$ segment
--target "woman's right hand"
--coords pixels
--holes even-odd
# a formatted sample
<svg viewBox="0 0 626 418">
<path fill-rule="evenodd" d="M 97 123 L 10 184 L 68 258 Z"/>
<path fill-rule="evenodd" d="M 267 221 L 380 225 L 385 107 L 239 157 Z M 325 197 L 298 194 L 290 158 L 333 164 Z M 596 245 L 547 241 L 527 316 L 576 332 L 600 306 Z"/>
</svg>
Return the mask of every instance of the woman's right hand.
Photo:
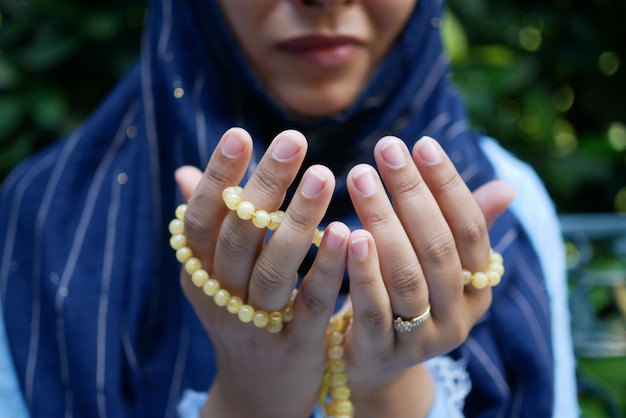
<svg viewBox="0 0 626 418">
<path fill-rule="evenodd" d="M 280 333 L 273 334 L 250 323 L 243 323 L 192 283 L 189 275 L 182 269 L 181 277 L 183 290 L 210 336 L 216 351 L 218 373 L 209 391 L 209 398 L 202 411 L 204 416 L 307 417 L 314 406 L 325 365 L 326 327 L 331 317 L 346 265 L 347 243 L 351 232 L 342 223 L 332 223 L 327 229 L 313 265 L 303 281 L 294 303 L 294 320 L 285 324 Z M 256 228 L 251 221 L 244 221 L 226 208 L 221 197 L 225 187 L 239 184 L 248 166 L 252 151 L 252 140 L 244 129 L 233 128 L 225 133 L 215 150 L 204 172 L 188 167 L 180 168 L 175 175 L 188 205 L 185 218 L 185 232 L 188 244 L 211 277 L 217 279 L 223 288 L 255 308 L 269 312 L 281 309 L 289 300 L 296 282 L 298 269 L 310 247 L 314 233 L 325 213 L 334 190 L 335 180 L 330 170 L 322 166 L 313 166 L 306 170 L 279 228 L 268 242 L 264 242 L 266 231 Z M 284 131 L 275 138 L 243 189 L 243 199 L 268 212 L 277 210 L 282 203 L 287 189 L 294 180 L 303 161 L 307 148 L 306 139 L 297 131 Z"/>
</svg>

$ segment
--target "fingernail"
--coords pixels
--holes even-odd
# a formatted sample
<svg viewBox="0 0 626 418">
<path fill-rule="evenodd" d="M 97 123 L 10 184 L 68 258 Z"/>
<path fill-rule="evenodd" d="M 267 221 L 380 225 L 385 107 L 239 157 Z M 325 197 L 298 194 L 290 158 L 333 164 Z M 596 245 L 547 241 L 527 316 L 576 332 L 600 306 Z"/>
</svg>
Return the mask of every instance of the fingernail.
<svg viewBox="0 0 626 418">
<path fill-rule="evenodd" d="M 369 247 L 367 238 L 362 237 L 360 238 L 356 238 L 350 242 L 350 249 L 354 256 L 360 259 L 364 259 L 368 256 L 369 252 Z"/>
<path fill-rule="evenodd" d="M 316 196 L 320 193 L 327 181 L 327 179 L 318 172 L 315 168 L 310 168 L 305 174 L 303 180 L 301 191 L 302 195 L 307 198 L 312 198 Z"/>
<path fill-rule="evenodd" d="M 338 228 L 331 226 L 326 229 L 324 234 L 324 238 L 327 248 L 334 251 L 340 248 L 343 244 L 346 238 L 346 233 Z"/>
<path fill-rule="evenodd" d="M 423 137 L 418 143 L 419 145 L 418 152 L 420 156 L 425 163 L 429 165 L 435 165 L 441 162 L 442 160 L 441 152 L 434 139 L 427 137 Z"/>
<path fill-rule="evenodd" d="M 288 160 L 297 154 L 301 146 L 300 144 L 288 135 L 284 135 L 279 138 L 277 143 L 273 150 L 272 154 L 273 158 L 279 161 L 284 161 Z"/>
<path fill-rule="evenodd" d="M 378 185 L 374 176 L 373 169 L 368 166 L 362 168 L 354 174 L 353 178 L 356 186 L 359 191 L 363 196 L 368 197 L 376 193 Z"/>
<path fill-rule="evenodd" d="M 383 158 L 387 164 L 391 167 L 395 168 L 399 168 L 404 166 L 406 162 L 406 156 L 403 150 L 401 145 L 398 140 L 393 140 L 388 142 L 381 151 Z"/>
<path fill-rule="evenodd" d="M 222 145 L 221 150 L 223 155 L 230 158 L 234 158 L 239 156 L 243 151 L 246 145 L 246 143 L 242 138 L 237 135 L 233 134 L 226 135 L 226 137 Z"/>
</svg>

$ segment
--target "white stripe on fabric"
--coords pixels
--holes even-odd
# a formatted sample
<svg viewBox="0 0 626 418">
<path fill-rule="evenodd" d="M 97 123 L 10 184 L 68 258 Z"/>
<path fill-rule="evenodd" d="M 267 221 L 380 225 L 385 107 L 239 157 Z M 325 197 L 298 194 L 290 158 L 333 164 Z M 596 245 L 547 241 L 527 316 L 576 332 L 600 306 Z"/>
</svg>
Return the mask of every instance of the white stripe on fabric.
<svg viewBox="0 0 626 418">
<path fill-rule="evenodd" d="M 468 131 L 470 128 L 468 121 L 465 119 L 461 119 L 448 126 L 443 135 L 443 136 L 447 141 L 448 144 L 450 144 L 462 134 Z"/>
<path fill-rule="evenodd" d="M 162 234 L 160 225 L 163 216 L 161 188 L 160 181 L 161 170 L 159 146 L 159 136 L 157 130 L 156 115 L 155 111 L 156 103 L 154 99 L 152 88 L 152 64 L 150 52 L 150 43 L 151 35 L 147 32 L 146 37 L 147 41 L 144 43 L 142 51 L 142 93 L 145 110 L 146 132 L 148 144 L 148 153 L 150 162 L 150 166 L 152 203 L 152 209 L 154 214 L 152 231 L 154 231 L 153 241 L 154 243 L 154 255 L 156 260 L 160 260 L 160 245 Z M 152 328 L 157 317 L 154 312 L 159 307 L 158 292 L 152 292 L 153 299 L 150 302 L 150 311 L 147 315 L 148 321 L 145 325 L 146 330 Z M 163 12 L 170 14 L 163 17 L 164 22 L 171 21 L 171 11 L 172 13 L 171 1 L 164 1 Z M 165 34 L 169 36 L 169 32 L 167 28 L 162 27 L 160 31 L 159 39 L 169 42 L 169 38 L 164 38 Z M 167 26 L 166 22 L 163 26 Z"/>
<path fill-rule="evenodd" d="M 511 409 L 511 413 L 509 418 L 517 417 L 522 418 L 521 411 L 524 402 L 527 382 L 521 380 L 518 385 L 516 392 L 513 397 Z"/>
<path fill-rule="evenodd" d="M 6 295 L 11 258 L 13 254 L 17 231 L 18 221 L 24 194 L 30 185 L 41 172 L 48 169 L 56 161 L 56 154 L 49 153 L 40 161 L 34 166 L 29 166 L 30 170 L 22 170 L 26 173 L 18 172 L 13 173 L 19 180 L 16 185 L 9 214 L 7 221 L 7 232 L 4 242 L 4 249 L 0 266 L 3 268 L 0 271 L 0 297 L 2 297 L 2 304 L 6 303 Z"/>
<path fill-rule="evenodd" d="M 42 246 L 44 225 L 52 200 L 61 177 L 62 172 L 71 154 L 76 146 L 82 135 L 82 129 L 78 128 L 68 139 L 58 156 L 47 186 L 43 193 L 42 201 L 38 211 L 35 223 L 33 245 L 33 258 L 32 275 L 33 295 L 31 319 L 31 334 L 29 340 L 29 351 L 25 374 L 25 381 L 24 386 L 25 398 L 30 410 L 33 410 L 34 392 L 34 379 L 36 371 L 40 336 L 39 332 L 40 328 L 41 300 L 41 282 L 40 278 L 42 266 Z"/>
<path fill-rule="evenodd" d="M 445 126 L 450 122 L 451 118 L 450 114 L 446 112 L 443 112 L 431 120 L 427 126 L 422 132 L 422 136 L 426 135 L 434 137 L 435 133 L 437 132 Z M 440 140 L 439 137 L 435 139 Z"/>
<path fill-rule="evenodd" d="M 519 234 L 518 230 L 514 227 L 512 227 L 501 236 L 499 241 L 494 244 L 493 245 L 494 250 L 502 255 L 513 243 L 517 238 Z"/>
<path fill-rule="evenodd" d="M 535 341 L 535 345 L 538 349 L 543 357 L 546 364 L 552 363 L 552 357 L 549 345 L 543 336 L 541 329 L 540 322 L 537 318 L 530 304 L 522 292 L 515 286 L 507 286 L 507 293 L 515 303 L 524 318 L 527 325 L 532 334 Z M 537 280 L 533 278 L 526 278 L 523 280 Z"/>
<path fill-rule="evenodd" d="M 537 302 L 540 306 L 542 311 L 541 314 L 548 318 L 550 317 L 550 305 L 545 292 L 545 288 L 539 284 L 540 280 L 530 268 L 526 263 L 518 263 L 516 267 L 521 273 L 523 276 L 528 277 L 527 282 L 536 285 L 529 286 L 531 292 Z"/>
<path fill-rule="evenodd" d="M 105 248 L 98 314 L 96 366 L 96 391 L 98 412 L 100 417 L 107 417 L 105 388 L 106 378 L 106 340 L 107 324 L 110 295 L 110 288 L 114 259 L 113 255 L 116 237 L 117 233 L 116 226 L 120 205 L 120 200 L 122 186 L 115 178 L 112 183 L 111 200 L 107 217 L 107 229 L 105 241 Z"/>
<path fill-rule="evenodd" d="M 471 335 L 466 341 L 466 347 L 470 350 L 481 365 L 483 370 L 488 374 L 489 374 L 493 382 L 498 389 L 504 396 L 508 396 L 511 392 L 506 379 L 500 372 L 497 366 L 492 361 L 490 357 L 476 341 Z"/>
<path fill-rule="evenodd" d="M 164 1 L 162 9 L 163 19 L 163 23 L 161 31 L 158 42 L 157 51 L 157 57 L 161 57 L 165 61 L 165 56 L 167 47 L 169 42 L 169 38 L 171 33 L 172 24 L 171 13 L 172 9 L 172 5 L 171 1 Z M 149 36 L 147 39 L 150 40 Z"/>
<path fill-rule="evenodd" d="M 165 417 L 169 417 L 174 418 L 176 415 L 177 407 L 179 403 L 180 399 L 179 395 L 181 391 L 182 384 L 188 356 L 190 341 L 190 332 L 187 325 L 183 324 L 180 329 L 179 346 L 172 380 L 172 384 L 170 388 Z"/>
<path fill-rule="evenodd" d="M 101 191 L 105 177 L 110 168 L 126 137 L 127 122 L 125 117 L 118 129 L 113 141 L 109 147 L 97 168 L 87 194 L 85 202 L 68 256 L 55 298 L 55 309 L 57 316 L 57 335 L 61 368 L 61 375 L 63 383 L 66 388 L 66 402 L 72 402 L 72 392 L 69 375 L 69 360 L 66 342 L 65 319 L 63 312 L 65 301 L 69 293 L 69 286 L 76 268 L 85 239 L 96 205 L 97 198 Z M 70 405 L 66 405 L 66 417 L 70 418 L 72 414 Z"/>
<path fill-rule="evenodd" d="M 411 105 L 412 113 L 414 114 L 422 111 L 424 103 L 432 94 L 436 86 L 438 85 L 441 78 L 447 75 L 447 71 L 448 59 L 445 53 L 441 53 L 433 65 L 420 90 L 417 93 Z"/>
<path fill-rule="evenodd" d="M 114 262 L 114 250 L 117 233 L 116 227 L 121 201 L 121 189 L 123 186 L 118 180 L 116 175 L 112 181 L 111 196 L 111 201 L 107 217 L 107 225 L 105 243 L 105 248 L 98 314 L 98 321 L 96 355 L 96 388 L 98 409 L 100 417 L 107 417 L 105 397 L 106 349 L 106 338 L 109 302 L 110 298 L 110 287 Z M 120 130 L 125 130 L 131 123 L 137 113 L 137 106 L 133 104 L 122 120 Z"/>
</svg>

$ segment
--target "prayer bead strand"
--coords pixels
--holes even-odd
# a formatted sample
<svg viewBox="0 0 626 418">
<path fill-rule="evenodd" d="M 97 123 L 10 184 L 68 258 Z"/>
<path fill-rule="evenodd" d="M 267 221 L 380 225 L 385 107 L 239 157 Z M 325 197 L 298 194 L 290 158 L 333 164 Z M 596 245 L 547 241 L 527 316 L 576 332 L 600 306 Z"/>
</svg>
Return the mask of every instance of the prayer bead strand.
<svg viewBox="0 0 626 418">
<path fill-rule="evenodd" d="M 169 230 L 172 235 L 170 239 L 170 245 L 176 252 L 177 260 L 182 263 L 185 270 L 191 277 L 192 282 L 196 287 L 201 288 L 206 295 L 212 298 L 216 305 L 225 308 L 229 312 L 235 315 L 244 323 L 252 322 L 256 326 L 260 328 L 267 328 L 270 333 L 279 333 L 285 322 L 289 322 L 293 317 L 293 309 L 294 295 L 290 300 L 280 311 L 267 312 L 261 309 L 256 309 L 246 304 L 237 296 L 231 295 L 229 291 L 222 288 L 220 283 L 209 275 L 203 268 L 199 259 L 193 256 L 193 252 L 187 245 L 187 241 L 184 232 L 184 219 L 187 206 L 183 204 L 176 209 L 176 218 L 169 223 Z"/>
<path fill-rule="evenodd" d="M 504 273 L 503 257 L 492 249 L 490 251 L 490 258 L 488 267 L 485 272 L 477 272 L 473 273 L 466 269 L 462 269 L 464 284 L 471 284 L 478 289 L 482 289 L 488 286 L 494 287 L 499 284 Z"/>
</svg>

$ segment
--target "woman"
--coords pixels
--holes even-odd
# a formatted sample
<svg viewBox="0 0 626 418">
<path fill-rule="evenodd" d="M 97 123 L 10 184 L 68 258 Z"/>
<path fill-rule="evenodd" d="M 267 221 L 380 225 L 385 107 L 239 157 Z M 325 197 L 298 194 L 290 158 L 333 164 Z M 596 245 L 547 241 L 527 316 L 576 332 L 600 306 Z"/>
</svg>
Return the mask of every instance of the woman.
<svg viewBox="0 0 626 418">
<path fill-rule="evenodd" d="M 85 124 L 68 138 L 19 167 L 3 187 L 1 227 L 4 237 L 0 278 L 9 346 L 26 403 L 32 416 L 169 416 L 199 393 L 204 416 L 308 416 L 314 406 L 325 366 L 326 328 L 336 302 L 353 313 L 340 342 L 356 416 L 440 416 L 462 411 L 468 416 L 563 416 L 576 413 L 562 261 L 553 255 L 560 243 L 553 210 L 534 174 L 495 144 L 471 131 L 459 98 L 447 80 L 447 62 L 438 36 L 442 3 L 436 0 L 334 1 L 154 0 L 151 5 L 140 62 Z M 277 336 L 238 321 L 194 286 L 185 270 L 180 275 L 188 304 L 176 278 L 181 268 L 169 247 L 168 224 L 178 204 L 189 199 L 184 231 L 189 247 L 220 285 L 254 306 L 274 311 L 287 303 L 299 269 L 301 284 L 293 305 L 294 317 Z M 223 188 L 242 183 L 243 198 L 266 210 L 287 209 L 281 226 L 264 247 L 265 233 L 227 210 L 220 198 Z M 475 272 L 487 268 L 490 245 L 504 257 L 505 275 L 494 291 L 463 286 L 462 267 Z M 319 223 L 327 229 L 318 251 L 308 249 Z M 496 178 L 513 181 L 518 197 L 507 211 L 514 191 Z"/>
</svg>

